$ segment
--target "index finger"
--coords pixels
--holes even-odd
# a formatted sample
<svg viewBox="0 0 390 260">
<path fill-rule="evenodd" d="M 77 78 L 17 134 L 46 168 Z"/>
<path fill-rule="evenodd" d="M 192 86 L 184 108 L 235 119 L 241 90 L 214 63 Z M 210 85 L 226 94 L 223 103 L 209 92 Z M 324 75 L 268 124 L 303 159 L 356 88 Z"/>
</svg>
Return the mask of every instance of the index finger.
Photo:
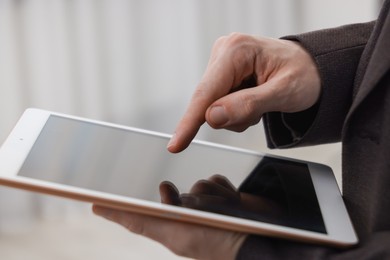
<svg viewBox="0 0 390 260">
<path fill-rule="evenodd" d="M 185 149 L 191 142 L 196 135 L 199 129 L 205 121 L 205 115 L 207 110 L 215 101 L 229 93 L 235 85 L 239 85 L 242 80 L 253 72 L 253 67 L 245 65 L 254 64 L 245 59 L 249 56 L 237 54 L 237 48 L 230 48 L 229 43 L 222 42 L 222 46 L 217 42 L 214 48 L 208 65 L 205 73 L 201 81 L 197 87 L 192 97 L 189 105 L 185 113 L 176 128 L 174 136 L 171 139 L 167 147 L 170 152 L 176 153 Z"/>
<path fill-rule="evenodd" d="M 186 111 L 176 128 L 175 132 L 168 145 L 168 150 L 171 152 L 176 153 L 185 149 L 191 142 L 196 135 L 200 127 L 204 124 L 206 111 L 210 105 L 220 98 L 229 93 L 233 79 L 232 76 L 231 68 L 222 66 L 218 69 L 210 68 L 205 75 L 203 81 L 199 84 L 192 97 L 189 105 Z"/>
</svg>

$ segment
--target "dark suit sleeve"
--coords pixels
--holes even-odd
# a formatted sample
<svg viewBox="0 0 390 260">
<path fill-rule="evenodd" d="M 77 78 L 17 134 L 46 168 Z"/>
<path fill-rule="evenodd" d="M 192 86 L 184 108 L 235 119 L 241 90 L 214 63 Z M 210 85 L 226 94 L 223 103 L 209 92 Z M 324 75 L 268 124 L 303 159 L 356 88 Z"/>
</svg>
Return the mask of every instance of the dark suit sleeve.
<svg viewBox="0 0 390 260">
<path fill-rule="evenodd" d="M 285 148 L 295 146 L 311 145 L 335 142 L 340 140 L 343 122 L 352 102 L 354 81 L 356 76 L 356 71 L 363 51 L 369 39 L 374 26 L 375 22 L 368 23 L 348 25 L 340 27 L 307 33 L 299 35 L 283 37 L 286 39 L 299 42 L 312 56 L 318 67 L 321 79 L 322 90 L 319 102 L 314 106 L 308 110 L 296 113 L 287 113 L 273 112 L 265 114 L 264 119 L 264 124 L 267 137 L 267 143 L 270 148 Z"/>
<path fill-rule="evenodd" d="M 257 236 L 249 236 L 246 240 L 238 253 L 237 260 L 268 259 L 287 259 L 291 260 L 312 259 L 336 259 L 340 260 L 361 259 L 390 259 L 390 254 L 389 250 L 390 246 L 390 232 L 376 232 L 367 240 L 363 244 L 358 247 L 350 249 L 336 249 L 307 244 Z"/>
<path fill-rule="evenodd" d="M 336 28 L 312 32 L 295 36 L 289 36 L 284 38 L 297 41 L 311 54 L 317 64 L 321 76 L 322 90 L 319 102 L 308 110 L 296 113 L 283 113 L 273 112 L 265 114 L 264 123 L 268 145 L 272 148 L 285 148 L 295 146 L 312 145 L 339 141 L 341 137 L 341 131 L 345 117 L 351 105 L 354 92 L 354 82 L 358 65 L 362 54 L 371 35 L 375 22 L 349 25 Z M 368 259 L 375 258 L 379 252 L 385 252 L 385 248 L 390 248 L 390 239 L 382 239 L 390 237 L 390 233 L 376 233 L 356 249 L 343 250 L 289 241 L 280 239 L 249 235 L 237 255 L 237 259 L 288 259 L 326 259 L 330 258 L 341 259 L 362 259 Z M 366 250 L 372 246 L 373 250 Z M 383 259 L 390 256 L 386 255 Z"/>
</svg>

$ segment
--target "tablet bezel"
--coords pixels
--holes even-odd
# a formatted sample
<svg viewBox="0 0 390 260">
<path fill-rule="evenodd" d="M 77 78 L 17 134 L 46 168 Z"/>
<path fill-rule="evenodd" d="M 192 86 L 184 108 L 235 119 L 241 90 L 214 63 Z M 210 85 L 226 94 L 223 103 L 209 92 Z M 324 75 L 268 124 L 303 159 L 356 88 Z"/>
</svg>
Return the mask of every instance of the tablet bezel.
<svg viewBox="0 0 390 260">
<path fill-rule="evenodd" d="M 260 155 L 304 163 L 308 165 L 326 228 L 327 234 L 320 233 L 244 219 L 191 209 L 174 206 L 101 192 L 33 179 L 17 175 L 19 171 L 50 115 L 79 120 L 92 123 L 163 137 L 169 139 L 170 135 L 88 119 L 37 109 L 27 109 L 22 116 L 0 149 L 0 184 L 21 189 L 69 198 L 149 215 L 200 224 L 243 232 L 283 238 L 338 247 L 347 247 L 355 245 L 358 241 L 348 214 L 344 204 L 336 181 L 330 168 L 321 164 L 255 152 L 243 149 L 196 140 L 192 141 L 202 145 L 212 146 L 230 150 L 240 153 Z"/>
</svg>

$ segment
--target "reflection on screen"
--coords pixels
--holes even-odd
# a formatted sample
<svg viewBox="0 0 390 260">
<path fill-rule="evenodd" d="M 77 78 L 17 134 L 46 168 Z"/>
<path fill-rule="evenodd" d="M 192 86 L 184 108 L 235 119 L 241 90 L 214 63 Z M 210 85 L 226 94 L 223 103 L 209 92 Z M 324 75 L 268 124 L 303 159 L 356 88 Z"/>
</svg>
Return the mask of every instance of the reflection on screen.
<svg viewBox="0 0 390 260">
<path fill-rule="evenodd" d="M 122 129 L 55 116 L 51 115 L 21 169 L 19 175 L 99 191 L 160 202 L 159 186 L 162 182 L 169 181 L 180 191 L 176 202 L 171 204 L 252 219 L 325 233 L 326 232 L 307 166 L 301 163 L 286 163 L 282 160 L 207 146 L 194 143 L 181 154 L 170 154 L 166 149 L 168 138 L 146 134 L 141 132 Z M 217 174 L 226 178 L 232 186 L 241 188 L 235 194 L 227 192 L 229 199 L 212 196 L 212 200 L 199 204 L 199 197 L 204 197 L 196 186 L 203 183 L 198 181 Z M 216 198 L 220 203 L 210 203 Z M 194 201 L 194 191 L 198 193 Z"/>
</svg>

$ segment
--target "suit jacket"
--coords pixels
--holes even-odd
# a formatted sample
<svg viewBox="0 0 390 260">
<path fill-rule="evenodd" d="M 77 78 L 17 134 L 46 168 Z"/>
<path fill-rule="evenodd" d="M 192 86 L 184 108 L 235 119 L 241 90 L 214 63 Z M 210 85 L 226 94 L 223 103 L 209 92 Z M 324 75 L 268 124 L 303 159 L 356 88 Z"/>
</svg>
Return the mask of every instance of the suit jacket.
<svg viewBox="0 0 390 260">
<path fill-rule="evenodd" d="M 390 259 L 390 70 L 390 0 L 386 0 L 377 21 L 367 23 L 350 25 L 293 36 L 285 37 L 287 39 L 298 41 L 310 52 L 318 66 L 322 82 L 322 90 L 320 101 L 313 107 L 305 111 L 289 114 L 274 112 L 265 115 L 264 122 L 268 143 L 271 148 L 286 148 L 295 146 L 314 145 L 338 141 L 342 141 L 343 196 L 360 240 L 359 246 L 351 249 L 341 250 L 283 240 L 250 235 L 245 241 L 238 254 L 237 259 L 318 259 Z"/>
</svg>

